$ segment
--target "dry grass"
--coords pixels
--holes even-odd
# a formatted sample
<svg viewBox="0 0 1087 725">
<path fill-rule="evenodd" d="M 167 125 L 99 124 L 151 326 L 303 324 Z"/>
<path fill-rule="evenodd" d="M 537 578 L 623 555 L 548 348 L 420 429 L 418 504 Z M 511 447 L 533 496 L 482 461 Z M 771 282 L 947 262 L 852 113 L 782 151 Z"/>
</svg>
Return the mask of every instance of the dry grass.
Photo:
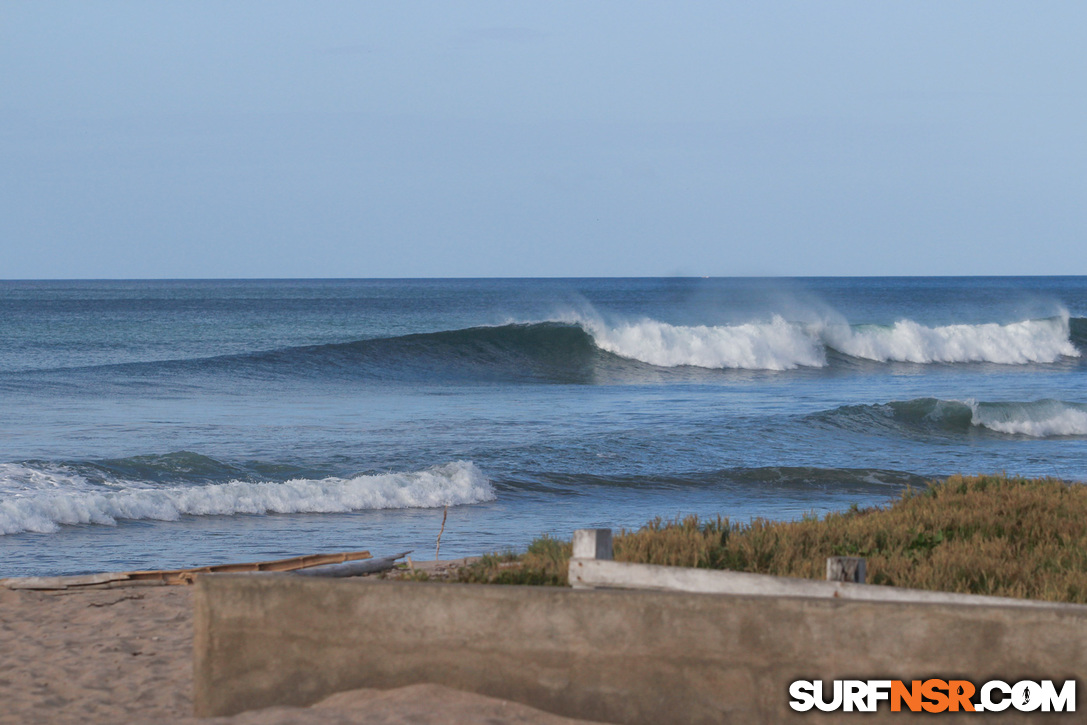
<svg viewBox="0 0 1087 725">
<path fill-rule="evenodd" d="M 615 559 L 623 561 L 732 570 L 810 578 L 824 578 L 826 557 L 836 555 L 866 556 L 869 583 L 924 589 L 1068 602 L 1087 603 L 1087 486 L 1053 480 L 999 476 L 955 477 L 923 489 L 907 491 L 887 507 L 850 510 L 795 522 L 774 522 L 758 519 L 746 524 L 731 523 L 726 517 L 704 522 L 694 517 L 666 522 L 658 519 L 633 532 L 623 531 L 614 539 Z M 460 580 L 493 583 L 565 585 L 570 543 L 544 537 L 535 541 L 524 555 L 493 555 L 461 571 Z"/>
</svg>

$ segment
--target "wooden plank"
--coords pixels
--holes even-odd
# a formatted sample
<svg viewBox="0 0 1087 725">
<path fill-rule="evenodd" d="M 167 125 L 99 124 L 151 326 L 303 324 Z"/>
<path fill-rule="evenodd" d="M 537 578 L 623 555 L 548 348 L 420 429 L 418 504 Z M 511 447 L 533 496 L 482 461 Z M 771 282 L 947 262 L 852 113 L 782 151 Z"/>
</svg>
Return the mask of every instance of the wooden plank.
<svg viewBox="0 0 1087 725">
<path fill-rule="evenodd" d="M 149 585 L 188 585 L 193 583 L 197 575 L 205 573 L 276 572 L 294 571 L 312 567 L 364 560 L 372 558 L 369 550 L 320 554 L 313 554 L 268 561 L 214 565 L 187 569 L 167 570 L 155 570 L 54 577 L 31 577 L 0 579 L 0 585 L 12 589 L 62 590 L 77 587 L 106 587 Z"/>
<path fill-rule="evenodd" d="M 170 585 L 185 585 L 193 583 L 197 575 L 205 573 L 279 572 L 294 571 L 311 567 L 355 561 L 372 558 L 369 551 L 357 551 L 326 554 L 314 554 L 269 561 L 218 565 L 176 570 L 163 570 L 128 572 L 128 578 L 134 581 L 145 580 L 158 580 Z"/>
</svg>

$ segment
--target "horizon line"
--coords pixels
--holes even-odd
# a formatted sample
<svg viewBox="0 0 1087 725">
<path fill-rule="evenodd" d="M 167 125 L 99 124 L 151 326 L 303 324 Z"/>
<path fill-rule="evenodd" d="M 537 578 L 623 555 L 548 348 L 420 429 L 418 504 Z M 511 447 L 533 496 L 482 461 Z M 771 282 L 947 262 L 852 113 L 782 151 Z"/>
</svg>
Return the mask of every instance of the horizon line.
<svg viewBox="0 0 1087 725">
<path fill-rule="evenodd" d="M 671 279 L 695 280 L 726 279 L 768 280 L 781 279 L 940 279 L 963 278 L 986 279 L 1074 278 L 1087 277 L 1083 274 L 916 274 L 890 275 L 883 274 L 801 275 L 671 275 L 631 275 L 609 276 L 586 275 L 564 276 L 432 276 L 410 277 L 387 276 L 375 277 L 193 277 L 59 277 L 55 278 L 37 277 L 0 278 L 0 283 L 33 282 L 249 282 L 392 281 L 457 281 L 506 280 L 626 280 Z"/>
</svg>

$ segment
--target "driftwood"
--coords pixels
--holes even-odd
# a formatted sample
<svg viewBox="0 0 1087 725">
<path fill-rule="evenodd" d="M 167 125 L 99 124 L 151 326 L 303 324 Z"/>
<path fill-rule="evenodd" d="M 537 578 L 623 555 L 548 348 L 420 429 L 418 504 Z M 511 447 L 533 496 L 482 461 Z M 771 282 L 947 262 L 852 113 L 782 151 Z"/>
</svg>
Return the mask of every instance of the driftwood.
<svg viewBox="0 0 1087 725">
<path fill-rule="evenodd" d="M 396 566 L 396 560 L 404 557 L 413 552 L 409 551 L 385 557 L 373 558 L 361 561 L 357 561 L 313 567 L 296 571 L 295 574 L 301 576 L 328 577 L 351 577 L 391 570 Z"/>
</svg>

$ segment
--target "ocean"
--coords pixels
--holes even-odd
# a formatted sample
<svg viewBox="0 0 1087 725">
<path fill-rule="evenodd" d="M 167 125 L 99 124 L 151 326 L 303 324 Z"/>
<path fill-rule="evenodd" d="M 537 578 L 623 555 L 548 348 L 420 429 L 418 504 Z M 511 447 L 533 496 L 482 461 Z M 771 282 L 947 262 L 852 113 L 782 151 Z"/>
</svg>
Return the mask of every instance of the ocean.
<svg viewBox="0 0 1087 725">
<path fill-rule="evenodd" d="M 1002 278 L 750 278 L 104 281 L 0 281 L 0 577 L 180 567 L 359 549 L 433 559 L 445 512 L 442 559 L 522 547 L 541 534 L 568 538 L 576 527 L 638 527 L 653 518 L 690 515 L 782 519 L 889 502 L 906 488 L 946 475 L 1002 472 L 1083 481 L 1087 472 L 1087 277 Z"/>
</svg>

